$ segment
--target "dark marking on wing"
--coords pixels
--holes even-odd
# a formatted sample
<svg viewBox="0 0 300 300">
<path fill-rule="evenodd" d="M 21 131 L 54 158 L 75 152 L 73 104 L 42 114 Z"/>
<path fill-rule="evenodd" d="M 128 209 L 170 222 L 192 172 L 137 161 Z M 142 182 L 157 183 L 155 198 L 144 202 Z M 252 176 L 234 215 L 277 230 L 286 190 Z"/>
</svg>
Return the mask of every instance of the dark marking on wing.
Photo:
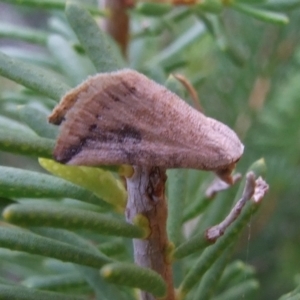
<svg viewBox="0 0 300 300">
<path fill-rule="evenodd" d="M 62 154 L 56 154 L 54 151 L 54 159 L 59 162 L 64 164 L 68 162 L 76 155 L 80 152 L 86 143 L 87 139 L 82 139 L 79 144 L 69 147 L 63 150 Z"/>
<path fill-rule="evenodd" d="M 110 109 L 109 105 L 106 104 L 102 102 L 100 106 L 100 109 L 103 110 L 110 110 Z"/>
<path fill-rule="evenodd" d="M 130 152 L 123 148 L 124 149 L 121 149 L 123 154 L 125 157 L 128 163 L 129 164 L 133 165 L 135 160 L 135 153 Z"/>
<path fill-rule="evenodd" d="M 130 85 L 126 82 L 125 81 L 121 81 L 121 83 L 123 86 L 127 91 L 128 92 L 124 93 L 124 97 L 125 96 L 131 95 L 136 93 L 136 89 L 135 87 Z"/>
<path fill-rule="evenodd" d="M 110 92 L 106 92 L 109 97 L 116 102 L 121 102 L 120 98 L 116 95 L 114 95 L 114 94 Z"/>
<path fill-rule="evenodd" d="M 99 151 L 101 151 L 101 143 L 122 144 L 122 150 L 130 162 L 133 158 L 128 151 L 126 153 L 126 143 L 137 144 L 142 141 L 142 136 L 140 132 L 133 127 L 129 125 L 124 125 L 119 129 L 115 129 L 103 131 L 95 124 L 91 124 L 88 129 L 90 133 L 90 135 L 80 141 L 80 143 L 69 147 L 64 149 L 61 153 L 54 153 L 55 160 L 61 163 L 67 163 L 75 156 L 80 152 L 81 152 L 84 147 L 88 148 L 90 143 L 91 142 L 95 143 L 99 143 Z"/>
<path fill-rule="evenodd" d="M 124 125 L 119 128 L 115 129 L 107 129 L 101 130 L 101 125 L 99 129 L 96 124 L 92 124 L 89 128 L 89 132 L 91 132 L 91 135 L 87 138 L 90 140 L 96 141 L 100 143 L 124 143 L 129 142 L 135 144 L 140 143 L 142 139 L 141 133 L 133 127 L 129 125 Z"/>
<path fill-rule="evenodd" d="M 89 132 L 94 131 L 96 128 L 97 130 L 97 124 L 91 124 L 89 127 Z"/>
<path fill-rule="evenodd" d="M 129 139 L 133 140 L 133 142 L 137 143 L 141 142 L 142 138 L 141 133 L 133 127 L 129 125 L 124 125 L 120 128 L 122 129 L 119 129 L 112 131 L 111 132 L 117 135 L 120 142 L 124 142 L 126 140 L 124 139 Z"/>
</svg>

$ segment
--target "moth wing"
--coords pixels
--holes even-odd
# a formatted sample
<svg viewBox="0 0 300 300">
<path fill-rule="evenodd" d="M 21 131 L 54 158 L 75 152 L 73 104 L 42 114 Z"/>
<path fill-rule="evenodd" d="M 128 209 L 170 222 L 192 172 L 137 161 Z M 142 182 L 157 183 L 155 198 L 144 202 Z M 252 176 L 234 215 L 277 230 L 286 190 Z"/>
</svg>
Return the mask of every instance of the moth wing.
<svg viewBox="0 0 300 300">
<path fill-rule="evenodd" d="M 243 151 L 243 146 L 233 131 L 221 123 L 206 117 L 201 113 L 188 106 L 185 102 L 162 86 L 150 80 L 143 75 L 131 70 L 123 70 L 113 73 L 96 75 L 66 95 L 60 104 L 49 118 L 54 123 L 62 122 L 60 134 L 54 152 L 55 159 L 63 163 L 83 165 L 120 164 L 142 165 L 146 166 L 151 165 L 169 168 L 180 167 L 215 170 L 227 166 L 239 159 Z"/>
</svg>

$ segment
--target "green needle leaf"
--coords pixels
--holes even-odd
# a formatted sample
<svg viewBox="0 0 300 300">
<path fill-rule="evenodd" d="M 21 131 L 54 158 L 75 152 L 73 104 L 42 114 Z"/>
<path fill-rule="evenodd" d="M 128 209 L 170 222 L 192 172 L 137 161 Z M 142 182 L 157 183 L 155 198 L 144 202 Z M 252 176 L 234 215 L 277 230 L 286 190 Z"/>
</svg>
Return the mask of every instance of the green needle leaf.
<svg viewBox="0 0 300 300">
<path fill-rule="evenodd" d="M 2 2 L 7 2 L 10 4 L 22 5 L 36 8 L 45 9 L 51 9 L 62 10 L 65 8 L 66 0 L 15 0 L 2 0 Z M 96 15 L 103 16 L 107 16 L 107 12 L 103 11 L 91 6 L 86 6 L 86 10 L 87 9 L 92 13 Z"/>
<path fill-rule="evenodd" d="M 258 281 L 254 279 L 249 279 L 232 287 L 221 294 L 213 298 L 213 300 L 225 300 L 240 299 L 245 298 L 247 299 L 249 294 L 254 292 L 258 290 L 260 285 Z M 289 300 L 292 300 L 292 298 L 289 298 Z M 300 298 L 296 298 L 294 300 L 298 299 Z"/>
<path fill-rule="evenodd" d="M 112 262 L 112 260 L 100 253 L 96 254 L 88 250 L 87 250 L 48 238 L 37 235 L 28 231 L 15 228 L 1 227 L 0 230 L 0 247 L 29 253 L 58 259 L 62 261 L 69 262 L 94 268 L 100 268 L 104 265 Z"/>
<path fill-rule="evenodd" d="M 42 205 L 34 204 L 36 205 L 24 204 L 17 204 L 9 206 L 4 210 L 3 215 L 4 218 L 11 223 L 28 226 L 38 226 L 57 227 L 67 229 L 79 230 L 84 229 L 95 232 L 100 234 L 120 236 L 132 238 L 141 238 L 145 236 L 145 232 L 140 228 L 128 223 L 125 221 L 109 216 L 94 212 L 83 210 L 61 207 L 53 207 L 49 205 Z"/>
<path fill-rule="evenodd" d="M 42 31 L 33 29 L 27 28 L 26 29 L 22 27 L 4 23 L 0 22 L 0 37 L 3 38 L 7 38 L 21 40 L 32 43 L 38 44 L 45 45 L 47 40 L 47 33 Z"/>
<path fill-rule="evenodd" d="M 28 63 L 28 65 L 33 66 L 38 66 L 42 68 L 46 68 L 47 69 L 56 71 L 57 70 L 57 66 L 53 60 L 49 55 L 48 53 L 39 52 L 32 55 L 32 51 L 28 49 L 24 48 L 10 47 L 6 47 L 1 49 L 1 52 L 6 55 L 16 60 Z M 46 101 L 49 99 L 42 99 Z"/>
<path fill-rule="evenodd" d="M 155 296 L 160 297 L 164 297 L 166 294 L 166 285 L 162 277 L 155 272 L 149 269 L 144 268 L 130 263 L 114 263 L 104 266 L 101 270 L 101 275 L 108 281 L 112 283 L 128 286 L 140 289 L 151 293 Z"/>
<path fill-rule="evenodd" d="M 300 286 L 298 285 L 295 289 L 288 293 L 281 296 L 278 300 L 299 300 L 300 298 Z"/>
<path fill-rule="evenodd" d="M 34 131 L 41 137 L 52 139 L 56 138 L 58 134 L 58 127 L 54 125 L 49 123 L 47 120 L 47 115 L 45 112 L 28 105 L 26 105 L 18 108 L 20 119 L 29 127 Z M 51 152 L 52 150 L 54 148 L 51 148 Z"/>
<path fill-rule="evenodd" d="M 166 48 L 162 51 L 156 56 L 154 56 L 151 60 L 148 65 L 150 66 L 155 65 L 165 64 L 170 61 L 170 59 L 174 58 L 175 56 L 178 60 L 178 55 L 182 54 L 191 44 L 199 42 L 199 40 L 203 37 L 206 32 L 204 27 L 202 23 L 198 22 L 197 23 L 185 32 L 182 35 Z"/>
<path fill-rule="evenodd" d="M 253 266 L 247 265 L 243 262 L 239 260 L 235 261 L 227 266 L 224 271 L 221 278 L 219 283 L 218 286 L 220 290 L 225 290 L 228 286 L 236 284 L 238 281 L 242 281 L 246 278 L 248 279 L 253 277 L 255 273 L 255 270 Z"/>
<path fill-rule="evenodd" d="M 59 67 L 63 72 L 71 81 L 73 85 L 77 85 L 84 81 L 90 74 L 87 70 L 86 64 L 87 66 L 88 62 L 93 73 L 96 73 L 91 63 L 87 58 L 83 56 L 78 54 L 72 46 L 70 42 L 66 40 L 62 37 L 58 35 L 51 35 L 48 39 L 47 45 L 49 50 L 56 60 Z M 58 48 L 61 51 L 57 51 Z"/>
<path fill-rule="evenodd" d="M 285 14 L 273 12 L 257 8 L 255 8 L 252 6 L 245 4 L 233 2 L 232 4 L 232 8 L 252 17 L 265 22 L 273 23 L 277 25 L 285 25 L 289 23 L 289 19 Z"/>
<path fill-rule="evenodd" d="M 66 295 L 58 293 L 53 292 L 39 291 L 38 290 L 21 287 L 9 285 L 0 284 L 0 299 L 5 300 L 9 299 L 12 300 L 39 300 L 43 299 L 44 300 L 84 300 L 87 298 L 73 295 Z"/>
<path fill-rule="evenodd" d="M 75 233 L 71 232 L 67 230 L 51 228 L 43 227 L 33 227 L 29 228 L 35 233 L 44 237 L 45 237 L 56 240 L 60 242 L 66 243 L 93 253 L 94 253 L 96 256 L 99 252 L 98 248 L 91 243 L 91 242 Z"/>
<path fill-rule="evenodd" d="M 180 243 L 182 236 L 181 227 L 182 229 L 182 215 L 184 207 L 186 194 L 187 182 L 187 170 L 179 170 L 175 169 L 173 170 L 169 170 L 167 174 L 168 178 L 168 211 L 167 228 L 168 236 L 171 242 L 173 242 L 176 246 Z"/>
<path fill-rule="evenodd" d="M 90 58 L 94 64 L 98 72 L 108 72 L 117 70 L 123 67 L 124 63 L 122 62 L 120 54 L 117 54 L 115 48 L 113 48 L 112 42 L 110 43 L 93 18 L 88 11 L 81 6 L 77 4 L 71 2 L 67 2 L 66 9 L 65 13 L 69 22 L 71 26 L 75 32 L 80 42 L 87 54 Z"/>
<path fill-rule="evenodd" d="M 103 279 L 100 275 L 99 270 L 85 266 L 75 265 L 75 267 L 86 280 L 93 289 L 94 289 L 97 299 L 113 299 L 124 300 L 123 295 L 117 290 L 111 288 Z M 81 248 L 90 251 L 96 255 L 100 252 L 96 247 L 87 240 L 70 231 L 58 229 L 41 227 L 36 227 L 31 229 L 38 234 L 61 242 L 70 244 Z"/>
<path fill-rule="evenodd" d="M 109 203 L 116 206 L 118 211 L 119 210 L 123 212 L 126 205 L 127 193 L 124 187 L 120 181 L 115 178 L 111 172 L 98 168 L 79 166 L 72 166 L 64 165 L 48 159 L 44 159 L 40 158 L 39 161 L 40 165 L 48 171 L 57 176 L 61 177 L 65 179 L 81 186 L 91 191 L 100 198 Z"/>
<path fill-rule="evenodd" d="M 205 230 L 199 234 L 196 235 L 186 242 L 182 244 L 177 248 L 176 247 L 175 251 L 173 255 L 175 259 L 179 259 L 189 255 L 195 252 L 200 251 L 213 244 L 213 243 L 206 238 L 206 230 Z"/>
<path fill-rule="evenodd" d="M 71 272 L 73 273 L 56 274 L 54 275 L 40 276 L 36 276 L 30 277 L 23 281 L 22 283 L 25 287 L 53 291 L 70 291 L 75 290 L 79 288 L 86 287 L 88 286 L 85 280 L 80 274 Z"/>
<path fill-rule="evenodd" d="M 203 194 L 198 197 L 200 198 L 194 201 L 189 205 L 188 205 L 184 211 L 183 216 L 183 222 L 185 222 L 194 218 L 202 213 L 209 205 L 213 200 L 209 198 L 205 197 L 205 195 Z"/>
<path fill-rule="evenodd" d="M 159 17 L 164 15 L 172 10 L 172 4 L 168 3 L 162 3 L 138 2 L 135 7 L 135 12 L 137 12 L 146 16 L 150 16 Z"/>
<path fill-rule="evenodd" d="M 117 238 L 110 241 L 103 243 L 102 243 L 97 247 L 99 248 L 101 252 L 110 257 L 114 256 L 118 256 L 122 255 L 127 254 L 127 250 L 123 240 L 122 238 Z"/>
<path fill-rule="evenodd" d="M 198 300 L 205 300 L 210 299 L 213 294 L 222 274 L 225 267 L 229 259 L 229 257 L 232 251 L 232 247 L 228 247 L 225 252 L 210 268 L 205 274 L 198 287 L 194 295 L 194 298 Z"/>
<path fill-rule="evenodd" d="M 106 208 L 110 206 L 97 197 L 90 192 L 80 187 L 62 179 L 52 176 L 40 173 L 8 167 L 0 167 L 0 196 L 16 198 L 20 197 L 31 198 L 71 198 L 98 205 Z"/>
<path fill-rule="evenodd" d="M 55 100 L 59 101 L 64 94 L 70 89 L 70 87 L 57 78 L 54 74 L 38 67 L 29 64 L 17 59 L 11 58 L 0 51 L 0 75 L 1 75 L 29 88 L 41 93 Z"/>
<path fill-rule="evenodd" d="M 40 137 L 34 134 L 29 133 L 23 134 L 25 133 L 19 131 L 5 128 L 0 128 L 0 150 L 13 153 L 24 155 L 45 157 L 48 158 L 52 158 L 52 154 L 55 142 L 54 140 Z"/>
<path fill-rule="evenodd" d="M 268 9 L 279 11 L 280 11 L 294 10 L 300 7 L 300 0 L 270 0 L 266 2 L 259 3 L 258 6 L 263 8 Z"/>
<path fill-rule="evenodd" d="M 206 12 L 213 13 L 217 14 L 222 12 L 224 5 L 221 0 L 203 0 L 205 1 L 201 1 L 198 5 L 197 3 L 193 8 L 193 10 L 198 10 L 201 12 Z"/>
</svg>

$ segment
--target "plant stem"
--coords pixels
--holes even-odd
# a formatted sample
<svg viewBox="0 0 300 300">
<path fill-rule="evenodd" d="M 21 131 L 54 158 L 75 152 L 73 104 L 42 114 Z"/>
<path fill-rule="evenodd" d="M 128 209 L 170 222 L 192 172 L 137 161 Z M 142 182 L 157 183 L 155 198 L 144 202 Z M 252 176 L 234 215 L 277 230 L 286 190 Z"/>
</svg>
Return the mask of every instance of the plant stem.
<svg viewBox="0 0 300 300">
<path fill-rule="evenodd" d="M 133 176 L 127 179 L 128 201 L 126 211 L 126 215 L 127 221 L 133 223 L 142 216 L 148 220 L 150 232 L 149 236 L 144 239 L 133 239 L 135 263 L 143 267 L 152 269 L 162 276 L 167 285 L 167 295 L 164 300 L 174 300 L 175 298 L 172 277 L 172 271 L 170 262 L 167 258 L 167 252 L 169 244 L 166 231 L 167 211 L 167 205 L 165 195 L 165 190 L 166 174 L 165 169 L 154 167 L 140 167 L 135 166 Z M 154 296 L 146 292 L 141 292 L 141 300 L 155 300 Z"/>
<path fill-rule="evenodd" d="M 128 6 L 127 1 L 123 0 L 104 0 L 105 8 L 109 10 L 110 17 L 104 19 L 103 28 L 105 32 L 109 34 L 119 45 L 121 50 L 124 57 L 126 57 L 126 53 L 129 35 L 129 19 L 126 10 Z"/>
</svg>

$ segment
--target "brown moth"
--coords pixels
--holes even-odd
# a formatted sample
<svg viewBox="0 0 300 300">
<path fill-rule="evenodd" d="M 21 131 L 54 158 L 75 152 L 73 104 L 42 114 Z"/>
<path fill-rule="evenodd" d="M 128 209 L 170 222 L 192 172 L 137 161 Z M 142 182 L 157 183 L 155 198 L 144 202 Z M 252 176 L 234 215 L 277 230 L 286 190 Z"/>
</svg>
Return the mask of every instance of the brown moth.
<svg viewBox="0 0 300 300">
<path fill-rule="evenodd" d="M 125 164 L 145 166 L 154 166 L 166 168 L 189 168 L 215 171 L 225 182 L 232 183 L 231 173 L 236 163 L 242 155 L 244 147 L 235 133 L 225 125 L 192 108 L 175 94 L 141 74 L 128 68 L 116 72 L 99 74 L 91 77 L 65 95 L 49 117 L 50 122 L 56 124 L 62 124 L 54 152 L 54 157 L 58 162 L 76 165 L 87 165 L 91 166 L 115 164 Z"/>
</svg>

